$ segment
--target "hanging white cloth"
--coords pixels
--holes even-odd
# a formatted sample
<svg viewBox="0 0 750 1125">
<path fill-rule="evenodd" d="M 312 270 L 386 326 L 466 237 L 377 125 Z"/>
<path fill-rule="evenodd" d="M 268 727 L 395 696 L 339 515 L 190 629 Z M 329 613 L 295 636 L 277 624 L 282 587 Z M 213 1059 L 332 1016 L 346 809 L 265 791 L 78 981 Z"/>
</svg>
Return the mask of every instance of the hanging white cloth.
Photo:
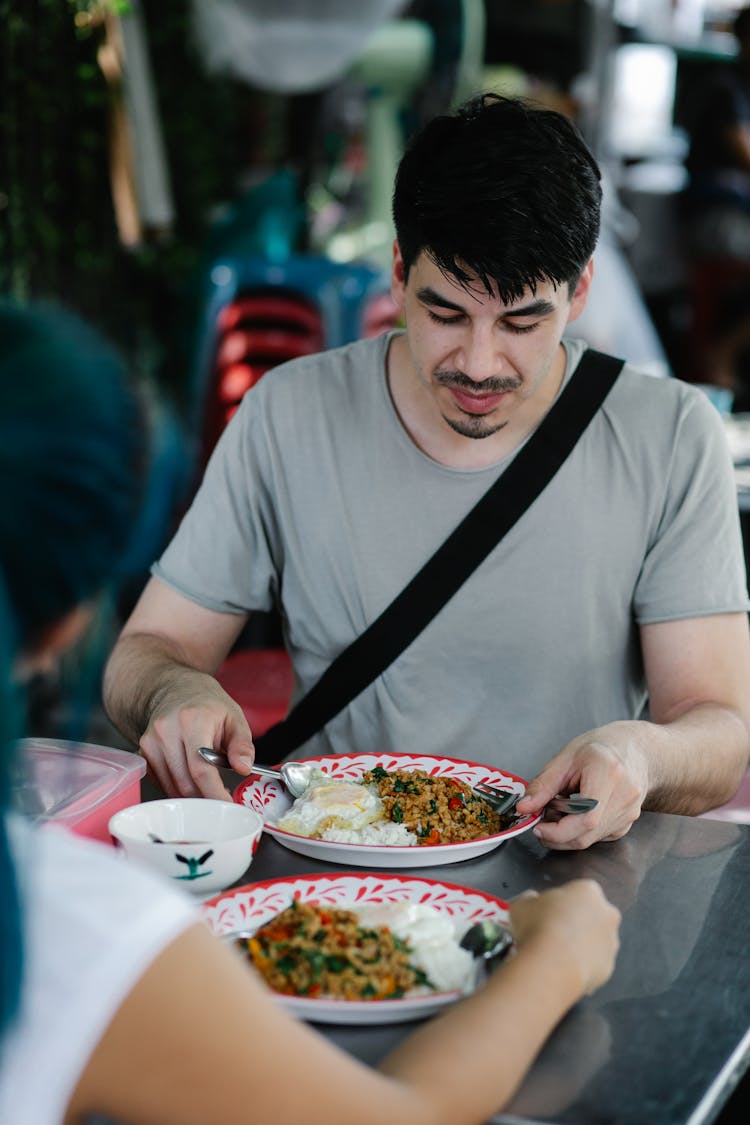
<svg viewBox="0 0 750 1125">
<path fill-rule="evenodd" d="M 209 4 L 202 0 L 192 0 L 192 18 L 196 43 L 209 72 L 229 74 L 268 91 L 283 93 L 298 93 L 320 89 L 341 77 L 361 52 L 376 29 L 405 6 L 405 0 L 318 0 L 312 5 L 309 0 L 214 0 Z"/>
</svg>

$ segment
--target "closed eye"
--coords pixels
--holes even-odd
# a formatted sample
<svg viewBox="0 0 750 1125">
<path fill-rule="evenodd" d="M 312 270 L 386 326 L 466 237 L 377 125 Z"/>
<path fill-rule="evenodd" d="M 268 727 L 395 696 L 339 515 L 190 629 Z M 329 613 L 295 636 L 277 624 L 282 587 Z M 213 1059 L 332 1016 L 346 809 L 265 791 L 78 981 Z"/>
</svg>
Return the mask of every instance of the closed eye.
<svg viewBox="0 0 750 1125">
<path fill-rule="evenodd" d="M 427 311 L 431 320 L 436 323 L 442 325 L 450 325 L 459 323 L 462 319 L 461 315 L 449 317 L 444 317 L 439 315 L 432 310 L 428 308 Z"/>
<path fill-rule="evenodd" d="M 428 315 L 433 322 L 442 326 L 458 325 L 464 319 L 462 314 L 448 317 L 442 316 L 437 313 L 431 308 L 426 308 Z M 539 321 L 526 325 L 516 323 L 509 319 L 503 322 L 503 327 L 513 334 L 525 334 L 535 331 L 539 325 Z"/>
</svg>

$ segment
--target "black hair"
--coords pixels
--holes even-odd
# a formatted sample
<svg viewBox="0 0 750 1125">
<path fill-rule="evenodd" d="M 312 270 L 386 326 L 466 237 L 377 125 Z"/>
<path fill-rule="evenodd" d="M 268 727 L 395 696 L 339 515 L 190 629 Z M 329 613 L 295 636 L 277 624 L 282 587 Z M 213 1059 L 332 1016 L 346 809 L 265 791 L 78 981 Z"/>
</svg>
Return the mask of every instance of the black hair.
<svg viewBox="0 0 750 1125">
<path fill-rule="evenodd" d="M 94 597 L 116 574 L 130 537 L 141 494 L 140 468 L 146 451 L 140 408 L 121 359 L 96 331 L 72 314 L 50 306 L 24 306 L 0 300 L 0 870 L 0 1036 L 18 1012 L 23 960 L 23 935 L 19 892 L 5 814 L 11 803 L 11 759 L 21 727 L 21 701 L 14 687 L 11 663 L 14 653 L 31 650 L 46 627 L 57 623 L 80 604 Z"/>
<path fill-rule="evenodd" d="M 141 412 L 123 362 L 101 335 L 70 312 L 50 306 L 25 307 L 0 301 L 0 562 L 18 627 L 19 647 L 30 650 L 44 630 L 83 602 L 94 598 L 117 573 L 130 539 L 141 496 L 142 484 L 140 473 L 147 447 Z"/>
<path fill-rule="evenodd" d="M 574 123 L 558 112 L 536 107 L 529 102 L 488 93 L 473 98 L 452 114 L 435 117 L 412 139 L 398 167 L 393 198 L 393 217 L 406 274 L 423 250 L 445 274 L 465 285 L 476 275 L 490 294 L 494 291 L 508 304 L 546 280 L 574 288 L 595 247 L 600 227 L 601 188 L 599 167 Z"/>
</svg>

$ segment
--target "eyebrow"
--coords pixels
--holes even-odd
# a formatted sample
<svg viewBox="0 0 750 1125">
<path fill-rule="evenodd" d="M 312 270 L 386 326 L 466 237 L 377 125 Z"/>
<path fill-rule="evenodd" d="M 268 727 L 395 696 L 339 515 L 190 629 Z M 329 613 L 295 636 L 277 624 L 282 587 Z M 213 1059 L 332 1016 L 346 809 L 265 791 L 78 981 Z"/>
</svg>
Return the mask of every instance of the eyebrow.
<svg viewBox="0 0 750 1125">
<path fill-rule="evenodd" d="M 538 298 L 522 306 L 509 309 L 502 314 L 504 318 L 518 318 L 547 315 L 555 311 L 555 305 L 545 298 Z M 447 299 L 429 286 L 419 288 L 416 292 L 417 299 L 423 303 L 459 313 L 465 314 L 466 309 L 460 305 Z"/>
</svg>

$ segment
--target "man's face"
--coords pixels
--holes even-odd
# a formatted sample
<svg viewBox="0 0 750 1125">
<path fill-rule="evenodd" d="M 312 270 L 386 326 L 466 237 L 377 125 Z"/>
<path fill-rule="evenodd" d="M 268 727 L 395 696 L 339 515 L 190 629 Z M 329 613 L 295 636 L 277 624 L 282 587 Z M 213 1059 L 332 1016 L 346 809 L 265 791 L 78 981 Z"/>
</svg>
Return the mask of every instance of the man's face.
<svg viewBox="0 0 750 1125">
<path fill-rule="evenodd" d="M 551 374 L 562 374 L 560 342 L 566 324 L 582 312 L 588 293 L 594 266 L 589 262 L 572 296 L 566 283 L 556 288 L 548 281 L 507 306 L 496 295 L 490 296 L 477 278 L 467 288 L 442 273 L 424 252 L 420 253 L 405 282 L 403 262 L 397 243 L 394 247 L 392 294 L 405 320 L 412 365 L 423 390 L 431 400 L 433 410 L 456 434 L 473 439 L 485 439 L 505 427 L 519 412 L 534 415 L 537 403 L 546 410 L 545 391 L 550 391 Z"/>
</svg>

